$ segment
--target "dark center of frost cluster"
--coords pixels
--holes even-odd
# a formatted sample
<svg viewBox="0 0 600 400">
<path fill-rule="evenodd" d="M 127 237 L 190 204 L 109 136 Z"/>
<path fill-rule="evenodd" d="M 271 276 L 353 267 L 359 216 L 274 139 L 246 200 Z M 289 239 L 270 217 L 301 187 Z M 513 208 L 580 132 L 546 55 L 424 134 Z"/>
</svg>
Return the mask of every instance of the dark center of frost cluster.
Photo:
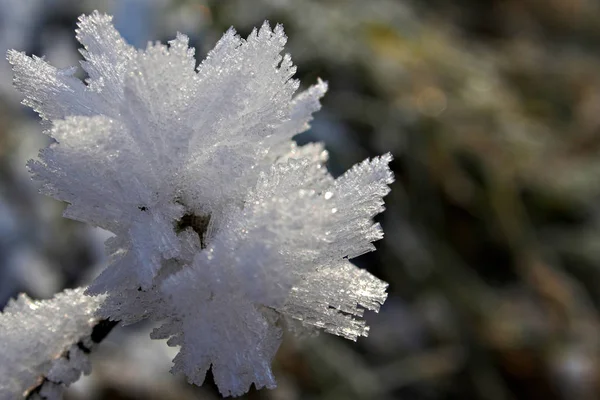
<svg viewBox="0 0 600 400">
<path fill-rule="evenodd" d="M 198 234 L 200 241 L 201 247 L 202 249 L 206 248 L 207 244 L 206 236 L 210 219 L 210 215 L 198 215 L 190 213 L 186 213 L 180 220 L 176 222 L 175 227 L 175 231 L 179 233 L 185 230 L 190 227 Z"/>
<path fill-rule="evenodd" d="M 174 228 L 176 233 L 180 233 L 184 231 L 188 228 L 192 228 L 193 231 L 198 235 L 202 249 L 207 248 L 207 232 L 209 224 L 211 217 L 210 215 L 197 215 L 190 212 L 184 214 L 181 219 L 175 222 Z M 138 209 L 143 212 L 149 211 L 146 206 L 139 206 Z"/>
</svg>

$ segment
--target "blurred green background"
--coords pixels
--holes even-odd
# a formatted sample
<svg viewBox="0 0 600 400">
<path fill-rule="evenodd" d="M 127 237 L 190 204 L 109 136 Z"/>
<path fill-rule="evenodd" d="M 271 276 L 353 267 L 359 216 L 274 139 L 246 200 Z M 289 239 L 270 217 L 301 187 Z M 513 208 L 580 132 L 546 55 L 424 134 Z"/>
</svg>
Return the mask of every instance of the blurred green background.
<svg viewBox="0 0 600 400">
<path fill-rule="evenodd" d="M 266 19 L 283 23 L 289 38 L 287 49 L 298 66 L 298 76 L 306 87 L 321 77 L 331 86 L 310 131 L 299 136 L 298 142 L 323 141 L 331 154 L 330 169 L 337 175 L 364 158 L 392 151 L 397 181 L 386 199 L 387 211 L 378 218 L 386 233 L 377 250 L 354 261 L 390 283 L 389 298 L 379 314 L 367 315 L 372 335 L 355 343 L 323 334 L 314 338 L 286 338 L 274 364 L 279 387 L 272 391 L 251 391 L 244 399 L 600 399 L 600 27 L 600 3 L 595 0 L 145 0 L 84 1 L 74 0 L 0 0 L 0 51 L 13 48 L 44 56 L 56 66 L 74 65 L 79 58 L 73 32 L 78 14 L 98 9 L 115 15 L 115 24 L 130 43 L 142 47 L 149 40 L 169 40 L 178 30 L 191 36 L 199 61 L 231 24 L 244 36 Z M 0 304 L 21 290 L 42 299 L 61 289 L 85 284 L 103 266 L 102 241 L 107 234 L 61 218 L 63 205 L 37 194 L 24 166 L 46 142 L 34 114 L 18 104 L 20 99 L 11 87 L 7 62 L 0 65 Z M 94 372 L 70 389 L 67 399 L 211 399 L 219 397 L 210 377 L 202 389 L 188 386 L 183 379 L 167 374 L 174 351 L 147 338 L 149 327 L 142 324 L 113 332 L 94 356 Z"/>
</svg>

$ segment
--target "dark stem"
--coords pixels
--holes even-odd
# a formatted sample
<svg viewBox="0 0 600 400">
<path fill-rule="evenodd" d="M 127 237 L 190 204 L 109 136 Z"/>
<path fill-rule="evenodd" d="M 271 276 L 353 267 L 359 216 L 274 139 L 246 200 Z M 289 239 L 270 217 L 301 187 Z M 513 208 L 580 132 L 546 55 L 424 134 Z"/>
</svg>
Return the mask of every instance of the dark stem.
<svg viewBox="0 0 600 400">
<path fill-rule="evenodd" d="M 112 321 L 107 319 L 104 319 L 97 321 L 92 330 L 90 337 L 92 344 L 91 348 L 85 345 L 83 339 L 79 340 L 76 344 L 79 349 L 86 354 L 90 354 L 94 347 L 106 338 L 106 337 L 119 322 L 120 321 Z M 37 385 L 27 390 L 24 394 L 24 399 L 29 400 L 33 400 L 36 394 L 42 399 L 46 398 L 40 394 L 44 388 L 44 387 L 52 385 L 63 386 L 65 382 L 58 381 L 54 381 L 45 376 L 41 376 Z M 66 359 L 70 359 L 70 350 L 66 350 L 60 357 Z"/>
</svg>

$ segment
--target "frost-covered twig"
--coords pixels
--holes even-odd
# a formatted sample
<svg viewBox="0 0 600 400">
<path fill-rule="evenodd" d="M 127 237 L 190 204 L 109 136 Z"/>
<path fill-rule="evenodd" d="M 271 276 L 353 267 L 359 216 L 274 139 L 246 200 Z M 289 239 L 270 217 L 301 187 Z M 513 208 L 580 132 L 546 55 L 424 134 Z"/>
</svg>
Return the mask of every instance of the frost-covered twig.
<svg viewBox="0 0 600 400">
<path fill-rule="evenodd" d="M 286 39 L 281 24 L 272 29 L 267 21 L 243 40 L 231 28 L 198 67 L 186 36 L 179 34 L 168 46 L 155 43 L 140 51 L 128 45 L 113 27 L 109 16 L 94 13 L 80 18 L 77 39 L 84 45 L 82 65 L 89 77 L 84 83 L 73 76 L 74 69 L 58 70 L 39 58 L 12 51 L 7 56 L 15 71 L 15 85 L 25 96 L 25 102 L 41 115 L 55 144 L 41 150 L 39 160 L 28 163 L 34 178 L 42 183 L 42 192 L 69 204 L 64 215 L 115 233 L 106 243 L 110 266 L 87 288 L 90 295 L 107 295 L 97 315 L 126 324 L 149 318 L 163 324 L 150 335 L 154 338 L 168 338 L 168 345 L 181 347 L 172 371 L 184 373 L 191 383 L 202 384 L 209 367 L 222 394 L 241 395 L 253 384 L 258 388 L 276 386 L 270 363 L 281 342 L 282 325 L 319 329 L 354 340 L 369 333 L 361 319 L 364 309 L 377 311 L 386 298 L 387 284 L 351 263 L 350 259 L 375 249 L 372 242 L 383 238 L 382 228 L 371 219 L 383 210 L 383 200 L 393 180 L 389 154 L 362 162 L 335 180 L 326 169 L 327 153 L 320 143 L 297 147 L 291 137 L 306 130 L 328 87 L 323 80 L 294 96 L 300 82 L 292 78 L 296 69 L 289 55 L 281 55 Z"/>
<path fill-rule="evenodd" d="M 0 318 L 0 399 L 36 398 L 59 399 L 64 388 L 78 379 L 81 373 L 89 373 L 90 367 L 87 355 L 93 346 L 106 336 L 115 323 L 102 321 L 94 316 L 104 297 L 92 297 L 85 295 L 85 288 L 73 289 L 56 295 L 52 300 L 34 301 L 21 294 L 16 301 L 10 301 Z"/>
<path fill-rule="evenodd" d="M 117 321 L 112 321 L 105 319 L 97 320 L 93 327 L 90 336 L 81 339 L 74 345 L 61 354 L 60 357 L 53 361 L 53 365 L 61 365 L 62 372 L 66 369 L 70 369 L 72 373 L 71 377 L 76 379 L 70 380 L 64 376 L 64 372 L 58 373 L 51 369 L 50 373 L 46 376 L 42 376 L 38 378 L 38 384 L 25 392 L 25 399 L 30 400 L 44 399 L 45 400 L 60 397 L 64 388 L 75 381 L 80 375 L 75 375 L 78 370 L 76 366 L 72 365 L 74 360 L 81 359 L 82 353 L 87 356 L 112 330 L 118 323 Z"/>
</svg>

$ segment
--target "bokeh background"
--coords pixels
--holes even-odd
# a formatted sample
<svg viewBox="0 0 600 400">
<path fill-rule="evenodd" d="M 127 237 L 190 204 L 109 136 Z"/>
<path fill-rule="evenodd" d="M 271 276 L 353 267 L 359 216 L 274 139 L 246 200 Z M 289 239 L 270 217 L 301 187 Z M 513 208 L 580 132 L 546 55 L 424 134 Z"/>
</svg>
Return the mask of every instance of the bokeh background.
<svg viewBox="0 0 600 400">
<path fill-rule="evenodd" d="M 377 250 L 355 262 L 390 283 L 389 298 L 379 314 L 367 315 L 372 335 L 355 343 L 327 335 L 301 339 L 287 337 L 274 362 L 279 387 L 272 391 L 250 391 L 247 399 L 600 399 L 600 34 L 600 1 L 585 0 L 0 0 L 0 53 L 11 47 L 41 56 L 60 68 L 76 64 L 79 57 L 73 32 L 78 15 L 96 9 L 113 14 L 118 29 L 129 42 L 141 48 L 150 40 L 169 40 L 179 31 L 188 34 L 200 60 L 231 24 L 244 36 L 266 19 L 284 24 L 289 38 L 288 46 L 305 86 L 322 77 L 331 87 L 310 131 L 297 137 L 299 142 L 324 141 L 331 154 L 330 169 L 337 175 L 362 159 L 390 151 L 396 156 L 392 166 L 397 178 L 380 221 L 386 233 Z M 61 289 L 86 284 L 104 265 L 102 242 L 108 234 L 61 217 L 64 205 L 39 195 L 24 166 L 46 142 L 36 115 L 19 104 L 21 98 L 12 88 L 8 63 L 0 62 L 0 306 L 21 290 L 36 298 L 47 298 Z M 93 373 L 69 389 L 67 399 L 219 399 L 211 377 L 201 389 L 167 373 L 175 350 L 148 338 L 149 326 L 142 324 L 114 331 L 93 356 Z"/>
</svg>

